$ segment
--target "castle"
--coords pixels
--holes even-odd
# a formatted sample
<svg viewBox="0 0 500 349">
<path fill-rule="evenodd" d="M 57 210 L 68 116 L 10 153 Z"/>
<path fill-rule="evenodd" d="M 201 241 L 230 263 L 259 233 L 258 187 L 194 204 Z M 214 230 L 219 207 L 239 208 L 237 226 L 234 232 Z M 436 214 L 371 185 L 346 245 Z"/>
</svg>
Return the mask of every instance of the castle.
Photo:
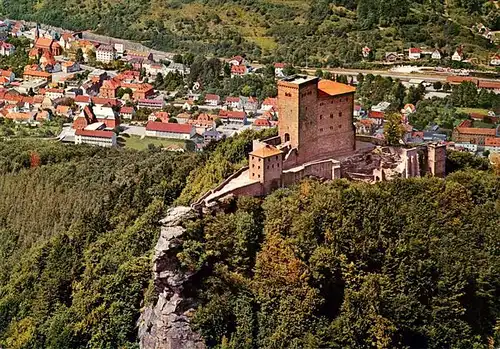
<svg viewBox="0 0 500 349">
<path fill-rule="evenodd" d="M 278 81 L 278 107 L 279 123 L 278 136 L 263 140 L 254 141 L 253 150 L 249 155 L 249 166 L 240 170 L 228 178 L 220 185 L 204 195 L 198 202 L 206 205 L 228 195 L 248 195 L 257 196 L 266 195 L 278 188 L 291 185 L 306 177 L 314 177 L 330 180 L 340 178 L 346 178 L 371 182 L 386 180 L 399 176 L 407 178 L 419 176 L 424 173 L 429 173 L 435 176 L 444 177 L 445 171 L 446 150 L 444 145 L 432 144 L 416 148 L 376 148 L 371 143 L 357 142 L 353 120 L 354 98 L 355 88 L 341 83 L 307 76 L 297 75 Z"/>
</svg>

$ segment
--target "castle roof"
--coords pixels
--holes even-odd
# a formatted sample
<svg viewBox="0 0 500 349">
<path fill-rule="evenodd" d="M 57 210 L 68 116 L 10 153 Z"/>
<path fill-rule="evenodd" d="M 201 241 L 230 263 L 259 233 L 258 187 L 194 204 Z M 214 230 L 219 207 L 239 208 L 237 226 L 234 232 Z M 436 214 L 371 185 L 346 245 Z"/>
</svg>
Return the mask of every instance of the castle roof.
<svg viewBox="0 0 500 349">
<path fill-rule="evenodd" d="M 263 147 L 258 149 L 251 152 L 250 155 L 255 156 L 262 158 L 264 158 L 282 154 L 283 152 L 275 147 L 267 144 Z"/>
<path fill-rule="evenodd" d="M 344 94 L 353 93 L 357 90 L 353 87 L 352 86 L 336 82 L 329 80 L 320 80 L 318 84 L 318 88 L 320 92 L 322 92 L 330 96 L 340 95 Z"/>
</svg>

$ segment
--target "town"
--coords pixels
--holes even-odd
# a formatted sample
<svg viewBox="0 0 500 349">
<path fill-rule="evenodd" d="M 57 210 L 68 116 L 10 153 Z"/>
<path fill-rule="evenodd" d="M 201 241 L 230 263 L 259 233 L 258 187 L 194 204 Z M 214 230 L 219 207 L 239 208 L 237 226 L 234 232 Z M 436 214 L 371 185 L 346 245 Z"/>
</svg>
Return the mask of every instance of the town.
<svg viewBox="0 0 500 349">
<path fill-rule="evenodd" d="M 244 131 L 281 127 L 280 113 L 285 107 L 279 105 L 277 84 L 297 74 L 314 75 L 322 81 L 334 80 L 352 89 L 353 116 L 352 121 L 357 140 L 378 145 L 389 144 L 423 145 L 438 142 L 449 149 L 471 152 L 483 156 L 500 152 L 499 100 L 500 82 L 471 75 L 464 69 L 437 70 L 430 80 L 427 74 L 408 74 L 408 65 L 394 66 L 387 73 L 408 78 L 401 79 L 361 72 L 357 74 L 334 74 L 326 70 L 301 70 L 281 61 L 265 65 L 247 61 L 244 54 L 226 59 L 195 57 L 191 55 L 163 55 L 156 52 L 130 49 L 122 43 L 111 40 L 107 43 L 90 40 L 81 32 L 58 32 L 17 21 L 0 22 L 0 55 L 1 77 L 0 104 L 1 136 L 10 138 L 21 137 L 51 138 L 67 143 L 140 149 L 155 147 L 171 151 L 200 151 L 209 144 Z M 388 62 L 442 59 L 442 52 L 412 47 L 405 53 L 387 52 L 385 57 Z M 449 59 L 460 62 L 466 61 L 458 47 Z M 373 53 L 369 47 L 364 47 L 359 54 L 368 59 Z M 498 65 L 500 61 L 496 55 L 491 61 L 492 66 Z"/>
</svg>

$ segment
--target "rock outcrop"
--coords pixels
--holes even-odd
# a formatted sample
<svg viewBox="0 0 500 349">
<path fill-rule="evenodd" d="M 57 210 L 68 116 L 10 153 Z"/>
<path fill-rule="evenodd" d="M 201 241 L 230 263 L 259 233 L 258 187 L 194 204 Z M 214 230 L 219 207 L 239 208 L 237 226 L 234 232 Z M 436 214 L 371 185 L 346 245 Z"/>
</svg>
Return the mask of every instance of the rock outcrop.
<svg viewBox="0 0 500 349">
<path fill-rule="evenodd" d="M 185 287 L 193 276 L 179 271 L 176 255 L 182 242 L 182 236 L 186 230 L 180 223 L 196 218 L 196 214 L 190 207 L 175 207 L 168 211 L 167 217 L 160 221 L 162 225 L 161 233 L 155 248 L 153 271 L 155 291 L 158 297 L 155 303 L 146 307 L 141 314 L 138 325 L 140 345 L 140 349 L 204 349 L 205 345 L 201 337 L 191 329 L 189 313 L 193 311 L 195 304 L 191 298 L 185 296 Z"/>
</svg>

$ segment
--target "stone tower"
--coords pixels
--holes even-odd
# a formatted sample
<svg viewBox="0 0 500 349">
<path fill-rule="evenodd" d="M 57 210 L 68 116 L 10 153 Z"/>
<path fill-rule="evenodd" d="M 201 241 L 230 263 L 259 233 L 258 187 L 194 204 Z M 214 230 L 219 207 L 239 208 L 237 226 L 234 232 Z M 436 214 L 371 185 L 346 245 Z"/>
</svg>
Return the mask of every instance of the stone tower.
<svg viewBox="0 0 500 349">
<path fill-rule="evenodd" d="M 446 146 L 443 144 L 432 143 L 428 145 L 428 172 L 434 176 L 444 178 L 446 174 Z"/>
<path fill-rule="evenodd" d="M 353 126 L 354 87 L 328 80 L 320 80 L 316 77 L 303 76 L 297 75 L 278 81 L 278 90 L 279 134 L 282 143 L 297 151 L 297 164 L 302 164 L 310 161 L 330 158 L 342 154 L 355 150 L 355 132 Z"/>
</svg>

